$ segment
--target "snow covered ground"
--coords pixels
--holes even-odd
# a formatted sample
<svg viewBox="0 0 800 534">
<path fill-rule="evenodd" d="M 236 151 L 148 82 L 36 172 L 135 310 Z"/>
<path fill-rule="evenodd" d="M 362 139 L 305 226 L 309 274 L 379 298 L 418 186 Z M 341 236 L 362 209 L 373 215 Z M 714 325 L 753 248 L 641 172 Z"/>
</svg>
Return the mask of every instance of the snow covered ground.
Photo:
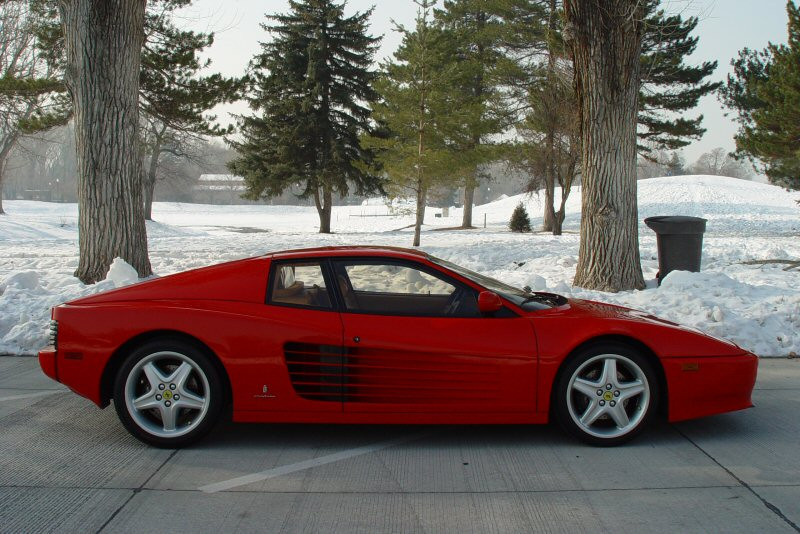
<svg viewBox="0 0 800 534">
<path fill-rule="evenodd" d="M 441 209 L 428 209 L 422 240 L 422 250 L 516 285 L 630 306 L 730 339 L 762 356 L 786 356 L 800 351 L 800 271 L 784 271 L 781 265 L 754 266 L 741 264 L 746 260 L 800 258 L 800 193 L 788 193 L 778 187 L 722 177 L 684 176 L 639 181 L 639 219 L 657 215 L 688 215 L 708 218 L 701 273 L 674 272 L 658 288 L 654 280 L 658 269 L 655 234 L 641 222 L 640 249 L 647 290 L 611 294 L 572 288 L 578 251 L 580 215 L 580 188 L 575 188 L 568 202 L 564 236 L 556 237 L 546 234 L 512 234 L 506 227 L 515 204 L 524 201 L 535 227 L 540 224 L 543 198 L 519 195 L 474 208 L 475 231 L 446 230 L 461 223 L 461 209 L 450 208 L 449 217 L 436 217 Z M 318 235 L 318 220 L 314 207 L 272 206 L 229 206 L 155 203 L 154 222 L 148 224 L 150 256 L 155 274 L 161 275 L 281 249 L 328 245 L 411 245 L 413 216 L 391 211 L 382 201 L 372 199 L 363 206 L 335 207 L 331 224 L 336 234 Z M 77 266 L 77 205 L 8 200 L 3 204 L 9 215 L 0 217 L 0 353 L 32 354 L 45 344 L 51 305 L 135 281 L 135 273 L 122 261 L 115 263 L 107 280 L 93 286 L 85 286 L 71 275 Z"/>
</svg>

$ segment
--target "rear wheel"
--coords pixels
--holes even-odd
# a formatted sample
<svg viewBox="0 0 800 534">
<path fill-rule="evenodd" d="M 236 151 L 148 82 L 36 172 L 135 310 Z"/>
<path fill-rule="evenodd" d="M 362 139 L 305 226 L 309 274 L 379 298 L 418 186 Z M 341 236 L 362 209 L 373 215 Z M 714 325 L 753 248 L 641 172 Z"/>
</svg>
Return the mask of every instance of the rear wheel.
<svg viewBox="0 0 800 534">
<path fill-rule="evenodd" d="M 608 343 L 591 347 L 578 354 L 564 369 L 556 386 L 554 404 L 556 418 L 563 428 L 583 441 L 594 445 L 609 446 L 621 444 L 631 439 L 644 428 L 654 413 L 659 396 L 658 383 L 650 363 L 642 356 L 627 346 L 620 344 Z"/>
<path fill-rule="evenodd" d="M 205 352 L 190 344 L 179 340 L 155 340 L 142 346 L 129 355 L 117 373 L 114 390 L 114 404 L 120 420 L 129 432 L 141 441 L 158 447 L 175 448 L 193 443 L 207 433 L 219 418 L 223 401 L 223 390 L 221 380 L 214 364 Z"/>
</svg>

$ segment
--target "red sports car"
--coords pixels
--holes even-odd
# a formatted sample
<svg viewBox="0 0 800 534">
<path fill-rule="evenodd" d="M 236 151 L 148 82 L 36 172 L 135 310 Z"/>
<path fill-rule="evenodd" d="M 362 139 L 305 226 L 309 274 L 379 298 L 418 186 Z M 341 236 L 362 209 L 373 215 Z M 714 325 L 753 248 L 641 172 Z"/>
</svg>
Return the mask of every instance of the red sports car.
<svg viewBox="0 0 800 534">
<path fill-rule="evenodd" d="M 285 251 L 171 275 L 62 304 L 52 310 L 51 345 L 38 354 L 43 372 L 104 408 L 112 399 L 123 425 L 145 443 L 166 447 L 182 447 L 204 436 L 232 403 L 233 420 L 244 422 L 469 424 L 545 423 L 553 419 L 578 438 L 596 445 L 615 445 L 631 439 L 660 410 L 671 422 L 750 407 L 758 357 L 731 343 L 632 309 L 515 288 L 419 251 L 374 247 L 340 247 Z"/>
</svg>

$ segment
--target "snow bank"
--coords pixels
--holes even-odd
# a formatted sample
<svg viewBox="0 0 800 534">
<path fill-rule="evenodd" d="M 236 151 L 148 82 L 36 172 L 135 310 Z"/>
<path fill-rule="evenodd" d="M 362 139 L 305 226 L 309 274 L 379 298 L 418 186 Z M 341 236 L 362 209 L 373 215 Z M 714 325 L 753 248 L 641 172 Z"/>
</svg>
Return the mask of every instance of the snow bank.
<svg viewBox="0 0 800 534">
<path fill-rule="evenodd" d="M 690 215 L 708 218 L 701 273 L 672 272 L 659 288 L 654 278 L 658 268 L 655 234 L 640 223 L 640 253 L 648 289 L 614 294 L 588 291 L 572 286 L 578 254 L 580 215 L 580 187 L 574 189 L 566 205 L 565 234 L 557 237 L 545 234 L 513 234 L 506 229 L 512 210 L 523 201 L 535 225 L 543 214 L 543 195 L 516 195 L 474 208 L 474 223 L 482 227 L 472 231 L 445 230 L 460 224 L 462 211 L 451 207 L 448 217 L 436 217 L 440 209 L 428 209 L 422 238 L 423 250 L 512 284 L 634 307 L 732 340 L 764 357 L 800 353 L 800 271 L 783 271 L 782 265 L 743 265 L 742 261 L 771 258 L 800 258 L 800 195 L 766 184 L 713 176 L 680 176 L 639 181 L 639 219 L 657 215 Z M 361 205 L 334 207 L 332 224 L 335 234 L 318 235 L 318 217 L 313 207 L 279 206 L 231 206 L 155 203 L 154 222 L 147 222 L 150 256 L 154 271 L 161 275 L 286 248 L 335 245 L 411 245 L 413 216 L 401 209 L 402 201 L 390 207 L 381 199 L 370 199 Z M 119 259 L 114 262 L 105 281 L 86 287 L 71 275 L 77 266 L 77 205 L 8 200 L 3 204 L 9 214 L 0 218 L 0 353 L 34 353 L 45 344 L 50 307 L 65 301 L 137 281 L 135 271 Z"/>
<path fill-rule="evenodd" d="M 115 258 L 110 267 L 110 268 L 105 280 L 112 282 L 116 288 L 131 284 L 138 281 L 139 279 L 137 271 L 129 264 L 120 258 Z"/>
<path fill-rule="evenodd" d="M 72 276 L 49 276 L 47 272 L 19 271 L 10 273 L 0 283 L 0 353 L 23 354 L 35 352 L 47 343 L 51 308 L 67 300 L 71 300 L 87 295 L 124 286 L 139 281 L 138 275 L 135 269 L 120 258 L 116 258 L 112 263 L 106 279 L 88 287 Z"/>
</svg>

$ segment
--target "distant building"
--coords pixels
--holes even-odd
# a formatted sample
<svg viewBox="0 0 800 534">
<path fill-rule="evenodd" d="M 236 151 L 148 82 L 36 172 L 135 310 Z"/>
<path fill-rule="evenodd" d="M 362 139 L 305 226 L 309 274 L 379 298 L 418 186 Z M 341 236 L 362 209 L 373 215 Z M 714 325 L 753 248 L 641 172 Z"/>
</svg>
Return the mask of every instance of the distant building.
<svg viewBox="0 0 800 534">
<path fill-rule="evenodd" d="M 194 197 L 198 202 L 214 204 L 225 204 L 248 203 L 240 197 L 246 190 L 243 177 L 230 174 L 202 174 L 199 178 L 197 183 L 193 188 L 195 193 Z"/>
</svg>

